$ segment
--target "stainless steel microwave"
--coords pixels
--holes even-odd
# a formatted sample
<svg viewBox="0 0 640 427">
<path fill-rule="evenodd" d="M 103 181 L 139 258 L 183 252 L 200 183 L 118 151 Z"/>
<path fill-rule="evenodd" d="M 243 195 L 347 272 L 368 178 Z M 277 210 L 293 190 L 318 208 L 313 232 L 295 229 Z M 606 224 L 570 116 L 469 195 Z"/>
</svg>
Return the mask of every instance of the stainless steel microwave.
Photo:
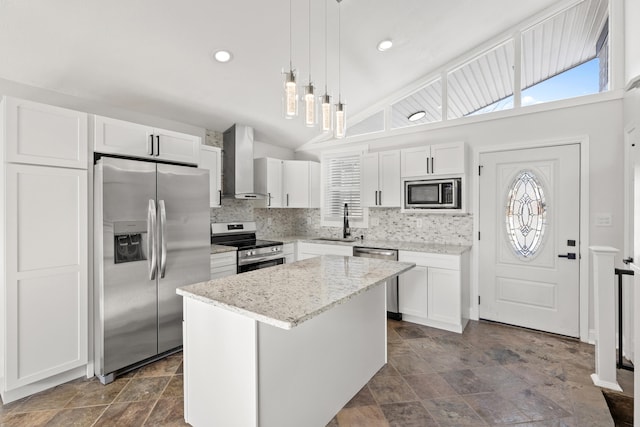
<svg viewBox="0 0 640 427">
<path fill-rule="evenodd" d="M 404 182 L 404 209 L 461 209 L 461 178 L 453 178 L 451 179 L 431 179 L 407 181 Z"/>
</svg>

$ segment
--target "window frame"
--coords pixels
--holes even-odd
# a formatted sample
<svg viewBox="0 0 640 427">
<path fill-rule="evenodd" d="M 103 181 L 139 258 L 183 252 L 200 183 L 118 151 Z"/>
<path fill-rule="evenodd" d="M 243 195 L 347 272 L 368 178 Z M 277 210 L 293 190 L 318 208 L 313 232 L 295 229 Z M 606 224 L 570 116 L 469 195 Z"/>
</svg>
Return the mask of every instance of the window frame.
<svg viewBox="0 0 640 427">
<path fill-rule="evenodd" d="M 362 203 L 362 189 L 363 185 L 362 176 L 362 164 L 363 156 L 368 151 L 364 148 L 350 148 L 345 150 L 326 152 L 322 153 L 321 158 L 321 204 L 320 211 L 321 227 L 342 227 L 343 223 L 342 219 L 338 220 L 326 219 L 325 215 L 327 207 L 325 204 L 328 183 L 326 174 L 327 170 L 327 162 L 334 158 L 359 156 L 360 166 L 359 181 L 358 186 L 360 194 L 360 203 Z M 350 218 L 349 220 L 351 228 L 368 228 L 368 207 L 362 207 L 362 217 L 358 219 Z"/>
</svg>

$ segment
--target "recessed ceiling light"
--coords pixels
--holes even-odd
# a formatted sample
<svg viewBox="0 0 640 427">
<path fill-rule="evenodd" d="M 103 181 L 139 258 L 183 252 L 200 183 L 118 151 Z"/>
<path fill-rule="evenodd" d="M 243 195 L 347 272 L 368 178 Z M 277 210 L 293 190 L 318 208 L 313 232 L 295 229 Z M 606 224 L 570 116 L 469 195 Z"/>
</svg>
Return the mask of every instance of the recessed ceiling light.
<svg viewBox="0 0 640 427">
<path fill-rule="evenodd" d="M 390 49 L 393 45 L 392 41 L 388 39 L 387 39 L 380 41 L 377 46 L 377 49 L 381 52 L 383 52 Z"/>
<path fill-rule="evenodd" d="M 425 117 L 426 116 L 426 112 L 424 111 L 417 111 L 408 116 L 408 120 L 412 122 L 417 121 Z"/>
<path fill-rule="evenodd" d="M 232 53 L 226 50 L 216 50 L 213 55 L 214 59 L 218 62 L 223 63 L 229 62 L 232 58 Z"/>
</svg>

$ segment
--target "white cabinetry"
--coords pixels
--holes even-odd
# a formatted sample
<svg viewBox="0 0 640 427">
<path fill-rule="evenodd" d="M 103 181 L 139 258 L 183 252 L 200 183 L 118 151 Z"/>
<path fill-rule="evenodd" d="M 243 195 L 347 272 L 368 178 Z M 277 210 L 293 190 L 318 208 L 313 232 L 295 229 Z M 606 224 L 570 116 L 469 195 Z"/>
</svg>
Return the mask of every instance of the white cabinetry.
<svg viewBox="0 0 640 427">
<path fill-rule="evenodd" d="M 216 147 L 201 145 L 200 150 L 199 162 L 198 167 L 209 171 L 209 179 L 210 207 L 221 207 L 221 149 Z"/>
<path fill-rule="evenodd" d="M 320 207 L 320 167 L 319 163 L 315 162 L 296 160 L 283 160 L 283 188 L 284 206 L 291 208 L 316 208 Z"/>
<path fill-rule="evenodd" d="M 416 263 L 416 267 L 399 276 L 399 308 L 404 320 L 451 331 L 461 333 L 468 321 L 469 301 L 469 281 L 468 252 L 458 255 L 448 255 L 403 251 L 399 251 L 399 261 Z"/>
<path fill-rule="evenodd" d="M 283 160 L 272 158 L 258 158 L 254 160 L 254 192 L 261 194 L 266 194 L 267 196 L 263 203 L 263 207 L 271 207 L 278 208 L 283 207 Z"/>
<path fill-rule="evenodd" d="M 191 164 L 197 164 L 200 151 L 201 138 L 196 136 L 181 133 L 147 126 L 120 120 L 95 115 L 94 132 L 94 148 L 96 152 L 103 153 L 145 158 L 149 158 Z"/>
<path fill-rule="evenodd" d="M 287 264 L 292 263 L 296 261 L 296 258 L 295 243 L 287 243 L 283 244 L 283 254 L 285 257 L 285 261 Z"/>
<path fill-rule="evenodd" d="M 353 256 L 353 250 L 352 246 L 336 244 L 326 244 L 303 242 L 298 242 L 297 255 L 297 260 L 302 260 L 323 255 L 332 255 Z"/>
<path fill-rule="evenodd" d="M 463 142 L 458 143 L 442 144 L 427 146 L 414 147 L 401 150 L 401 177 L 409 177 L 431 175 L 460 175 L 465 173 L 465 146 Z"/>
<path fill-rule="evenodd" d="M 230 251 L 216 254 L 211 254 L 210 259 L 210 264 L 211 280 L 229 276 L 237 274 L 237 251 Z"/>
<path fill-rule="evenodd" d="M 5 98 L 2 104 L 2 120 L 7 130 L 2 145 L 4 151 L 0 156 L 0 237 L 3 243 L 0 247 L 0 309 L 3 313 L 0 323 L 0 394 L 5 404 L 87 374 L 88 357 L 88 231 L 87 122 L 85 114 L 38 104 Z"/>
<path fill-rule="evenodd" d="M 393 150 L 376 153 L 370 153 L 363 156 L 363 195 L 362 193 L 363 206 L 368 207 L 401 207 L 401 201 L 400 158 L 400 150 Z"/>
<path fill-rule="evenodd" d="M 8 97 L 3 101 L 3 114 L 5 118 L 6 148 L 6 162 L 24 163 L 86 169 L 88 160 L 87 155 L 87 114 L 80 112 Z"/>
</svg>

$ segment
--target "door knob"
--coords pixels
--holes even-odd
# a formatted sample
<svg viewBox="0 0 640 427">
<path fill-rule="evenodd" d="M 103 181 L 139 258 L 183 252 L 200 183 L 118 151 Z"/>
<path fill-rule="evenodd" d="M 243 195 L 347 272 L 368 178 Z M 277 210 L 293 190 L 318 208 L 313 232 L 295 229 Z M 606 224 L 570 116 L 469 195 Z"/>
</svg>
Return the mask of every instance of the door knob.
<svg viewBox="0 0 640 427">
<path fill-rule="evenodd" d="M 576 259 L 576 253 L 568 253 L 564 255 L 558 255 L 559 258 Z"/>
</svg>

